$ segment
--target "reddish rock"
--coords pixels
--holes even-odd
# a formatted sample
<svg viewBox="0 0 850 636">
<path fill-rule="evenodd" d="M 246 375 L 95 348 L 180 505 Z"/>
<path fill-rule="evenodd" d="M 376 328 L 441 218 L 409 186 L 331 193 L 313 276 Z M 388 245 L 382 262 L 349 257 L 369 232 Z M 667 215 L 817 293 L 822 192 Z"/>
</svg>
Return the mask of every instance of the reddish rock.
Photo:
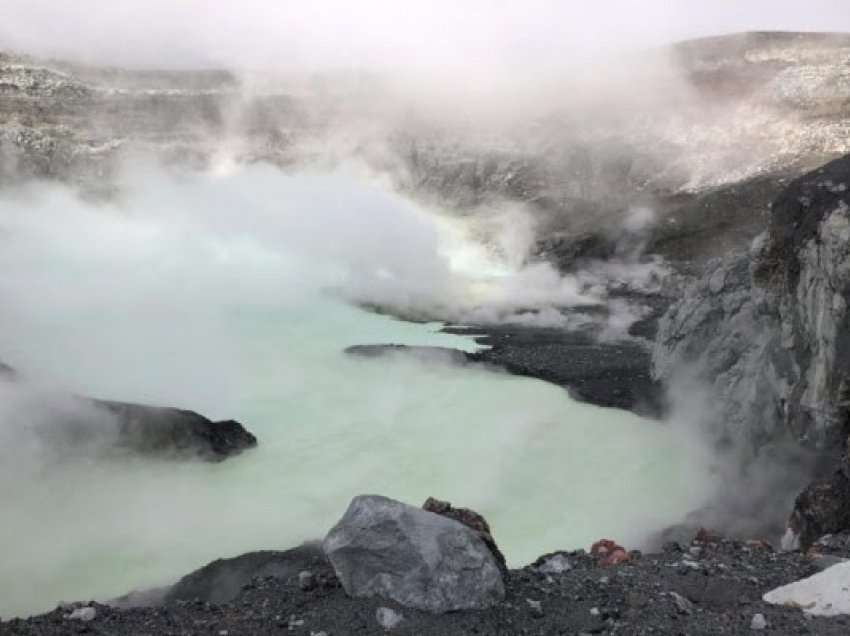
<svg viewBox="0 0 850 636">
<path fill-rule="evenodd" d="M 599 566 L 611 566 L 631 560 L 631 555 L 622 548 L 616 548 L 610 555 L 599 562 Z"/>
<path fill-rule="evenodd" d="M 611 540 L 605 538 L 594 543 L 591 547 L 590 553 L 599 559 L 597 563 L 601 567 L 614 565 L 631 560 L 631 555 L 622 546 Z"/>
<path fill-rule="evenodd" d="M 606 539 L 602 539 L 592 544 L 590 551 L 591 555 L 596 556 L 606 556 L 618 548 L 622 550 L 622 547 L 612 540 Z"/>
</svg>

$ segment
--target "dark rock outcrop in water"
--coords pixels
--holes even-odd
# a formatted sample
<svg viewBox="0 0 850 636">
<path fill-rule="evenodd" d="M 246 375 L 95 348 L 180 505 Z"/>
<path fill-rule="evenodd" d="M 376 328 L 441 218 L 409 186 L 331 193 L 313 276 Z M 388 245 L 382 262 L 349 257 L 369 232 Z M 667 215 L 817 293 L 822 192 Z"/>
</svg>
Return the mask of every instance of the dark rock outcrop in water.
<svg viewBox="0 0 850 636">
<path fill-rule="evenodd" d="M 505 590 L 499 566 L 490 550 L 474 530 L 452 519 L 380 496 L 359 496 L 354 498 L 344 516 L 329 532 L 323 543 L 323 547 L 346 592 L 353 597 L 379 596 L 391 599 L 407 607 L 439 613 L 467 609 L 481 609 L 493 606 L 503 599 Z"/>
<path fill-rule="evenodd" d="M 144 454 L 164 456 L 194 456 L 211 461 L 220 461 L 257 445 L 256 437 L 245 429 L 240 423 L 233 420 L 214 422 L 193 411 L 164 407 L 160 407 L 96 400 L 92 404 L 107 411 L 117 420 L 119 430 L 118 441 L 119 446 Z"/>
<path fill-rule="evenodd" d="M 473 327 L 449 327 L 445 331 L 458 334 L 477 334 L 476 342 L 490 347 L 468 355 L 471 360 L 503 368 L 513 374 L 541 379 L 566 388 L 577 399 L 601 406 L 621 408 L 656 417 L 663 411 L 663 394 L 661 385 L 652 378 L 649 370 L 650 352 L 644 343 L 632 340 L 602 342 L 592 336 L 562 329 L 515 325 L 495 326 L 481 325 Z"/>
<path fill-rule="evenodd" d="M 475 364 L 491 370 L 503 370 L 516 375 L 540 379 L 566 388 L 575 399 L 606 407 L 621 408 L 654 418 L 663 414 L 664 400 L 662 385 L 651 377 L 650 368 L 651 352 L 645 343 L 638 340 L 601 341 L 589 334 L 550 327 L 510 325 L 447 326 L 442 330 L 447 333 L 475 336 L 476 342 L 487 347 L 472 353 L 440 347 L 417 347 L 393 344 L 381 345 L 356 345 L 344 349 L 348 354 L 366 357 L 377 357 L 385 355 L 409 355 L 421 361 L 462 365 Z"/>
<path fill-rule="evenodd" d="M 56 439 L 60 447 L 56 449 L 60 456 L 63 451 L 62 445 L 86 445 L 106 451 L 116 450 L 161 457 L 198 458 L 209 461 L 220 461 L 257 446 L 257 438 L 238 422 L 231 420 L 215 422 L 191 410 L 101 400 L 65 395 L 43 394 L 42 399 L 47 402 L 57 401 L 63 408 L 49 410 L 43 424 L 45 439 Z M 0 362 L 0 380 L 23 391 L 31 388 L 13 367 Z M 47 429 L 52 429 L 56 434 L 48 434 Z"/>
<path fill-rule="evenodd" d="M 393 344 L 371 344 L 369 345 L 355 345 L 345 348 L 344 352 L 350 355 L 368 358 L 374 358 L 399 354 L 413 357 L 426 362 L 432 362 L 456 364 L 466 364 L 472 361 L 467 353 L 459 350 L 444 347 L 416 346 Z"/>
</svg>

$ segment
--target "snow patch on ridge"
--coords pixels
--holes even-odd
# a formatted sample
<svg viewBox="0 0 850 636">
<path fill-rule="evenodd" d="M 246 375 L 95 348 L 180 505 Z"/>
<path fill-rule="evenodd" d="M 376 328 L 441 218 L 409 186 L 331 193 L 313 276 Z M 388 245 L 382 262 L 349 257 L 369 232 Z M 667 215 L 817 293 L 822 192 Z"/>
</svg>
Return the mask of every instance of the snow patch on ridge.
<svg viewBox="0 0 850 636">
<path fill-rule="evenodd" d="M 850 562 L 835 565 L 820 573 L 775 589 L 765 594 L 762 599 L 770 604 L 797 607 L 812 615 L 821 616 L 833 616 L 845 614 L 850 614 Z"/>
</svg>

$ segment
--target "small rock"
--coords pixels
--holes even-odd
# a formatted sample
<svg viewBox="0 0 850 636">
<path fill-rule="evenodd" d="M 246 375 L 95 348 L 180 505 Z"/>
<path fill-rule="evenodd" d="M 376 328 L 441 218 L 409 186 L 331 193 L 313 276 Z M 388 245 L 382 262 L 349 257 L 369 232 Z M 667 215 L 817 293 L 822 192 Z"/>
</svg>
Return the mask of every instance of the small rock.
<svg viewBox="0 0 850 636">
<path fill-rule="evenodd" d="M 725 285 L 725 272 L 723 268 L 719 268 L 712 274 L 709 280 L 709 287 L 710 291 L 714 294 L 720 293 L 723 289 Z"/>
<path fill-rule="evenodd" d="M 592 544 L 590 551 L 590 554 L 594 556 L 606 556 L 616 549 L 620 547 L 615 541 L 608 539 L 602 539 Z"/>
<path fill-rule="evenodd" d="M 65 618 L 73 620 L 80 620 L 86 622 L 93 620 L 97 614 L 95 607 L 82 607 L 74 610 L 69 614 L 65 615 Z"/>
<path fill-rule="evenodd" d="M 387 607 L 381 607 L 376 610 L 376 620 L 382 628 L 388 631 L 393 629 L 399 625 L 404 620 L 404 616 L 399 612 Z"/>
<path fill-rule="evenodd" d="M 602 613 L 601 612 L 598 607 L 594 607 L 589 610 L 589 613 L 593 616 L 598 616 Z"/>
<path fill-rule="evenodd" d="M 693 610 L 693 605 L 690 601 L 680 594 L 676 592 L 669 592 L 669 594 L 673 599 L 680 613 L 685 614 L 690 614 Z"/>
<path fill-rule="evenodd" d="M 530 599 L 526 599 L 526 601 L 529 606 L 531 610 L 532 615 L 539 618 L 543 616 L 544 614 L 541 602 L 536 600 Z"/>
<path fill-rule="evenodd" d="M 787 528 L 780 541 L 780 549 L 784 551 L 792 551 L 800 549 L 800 537 L 791 527 Z"/>
<path fill-rule="evenodd" d="M 303 591 L 307 591 L 313 589 L 315 586 L 315 578 L 312 572 L 308 571 L 301 571 L 298 576 L 299 587 Z"/>
<path fill-rule="evenodd" d="M 622 546 L 611 540 L 607 539 L 602 539 L 593 544 L 590 551 L 593 556 L 599 558 L 598 565 L 603 567 L 617 564 L 631 560 L 631 555 Z"/>
<path fill-rule="evenodd" d="M 767 626 L 767 621 L 763 614 L 759 613 L 753 616 L 750 626 L 752 630 L 764 630 Z"/>
<path fill-rule="evenodd" d="M 541 564 L 537 566 L 537 570 L 542 573 L 549 574 L 559 574 L 568 571 L 572 569 L 572 565 L 569 560 L 564 554 L 558 553 L 545 559 Z"/>
</svg>

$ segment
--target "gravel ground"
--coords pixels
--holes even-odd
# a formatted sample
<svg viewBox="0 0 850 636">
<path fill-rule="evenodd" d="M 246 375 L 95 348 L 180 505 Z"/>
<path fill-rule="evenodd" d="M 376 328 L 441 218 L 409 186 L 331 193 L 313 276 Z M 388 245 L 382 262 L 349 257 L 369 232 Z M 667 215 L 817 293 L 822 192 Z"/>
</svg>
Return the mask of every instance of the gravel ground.
<svg viewBox="0 0 850 636">
<path fill-rule="evenodd" d="M 303 552 L 292 551 L 297 568 L 309 566 L 311 576 L 292 575 L 295 568 L 282 568 L 286 575 L 254 577 L 230 603 L 213 604 L 201 599 L 175 601 L 167 606 L 123 609 L 91 604 L 96 616 L 88 621 L 66 617 L 84 605 L 67 606 L 37 617 L 0 623 L 2 636 L 71 634 L 134 635 L 204 635 L 225 636 L 279 634 L 342 636 L 350 634 L 416 634 L 421 636 L 488 635 L 577 635 L 584 634 L 667 635 L 768 634 L 847 635 L 850 631 L 850 617 L 809 618 L 798 608 L 769 606 L 760 599 L 766 591 L 817 572 L 816 559 L 799 553 L 780 553 L 762 544 L 706 539 L 684 547 L 672 544 L 656 555 L 633 553 L 631 561 L 603 567 L 597 558 L 582 551 L 562 554 L 572 567 L 565 572 L 541 572 L 546 556 L 527 568 L 509 571 L 506 581 L 506 600 L 490 610 L 433 615 L 408 609 L 380 599 L 353 599 L 346 596 L 326 562 L 318 556 L 306 565 Z M 825 553 L 850 556 L 850 541 L 844 538 L 822 547 Z M 382 607 L 399 613 L 404 618 L 388 631 L 378 623 L 378 615 L 387 624 L 397 617 Z"/>
</svg>

